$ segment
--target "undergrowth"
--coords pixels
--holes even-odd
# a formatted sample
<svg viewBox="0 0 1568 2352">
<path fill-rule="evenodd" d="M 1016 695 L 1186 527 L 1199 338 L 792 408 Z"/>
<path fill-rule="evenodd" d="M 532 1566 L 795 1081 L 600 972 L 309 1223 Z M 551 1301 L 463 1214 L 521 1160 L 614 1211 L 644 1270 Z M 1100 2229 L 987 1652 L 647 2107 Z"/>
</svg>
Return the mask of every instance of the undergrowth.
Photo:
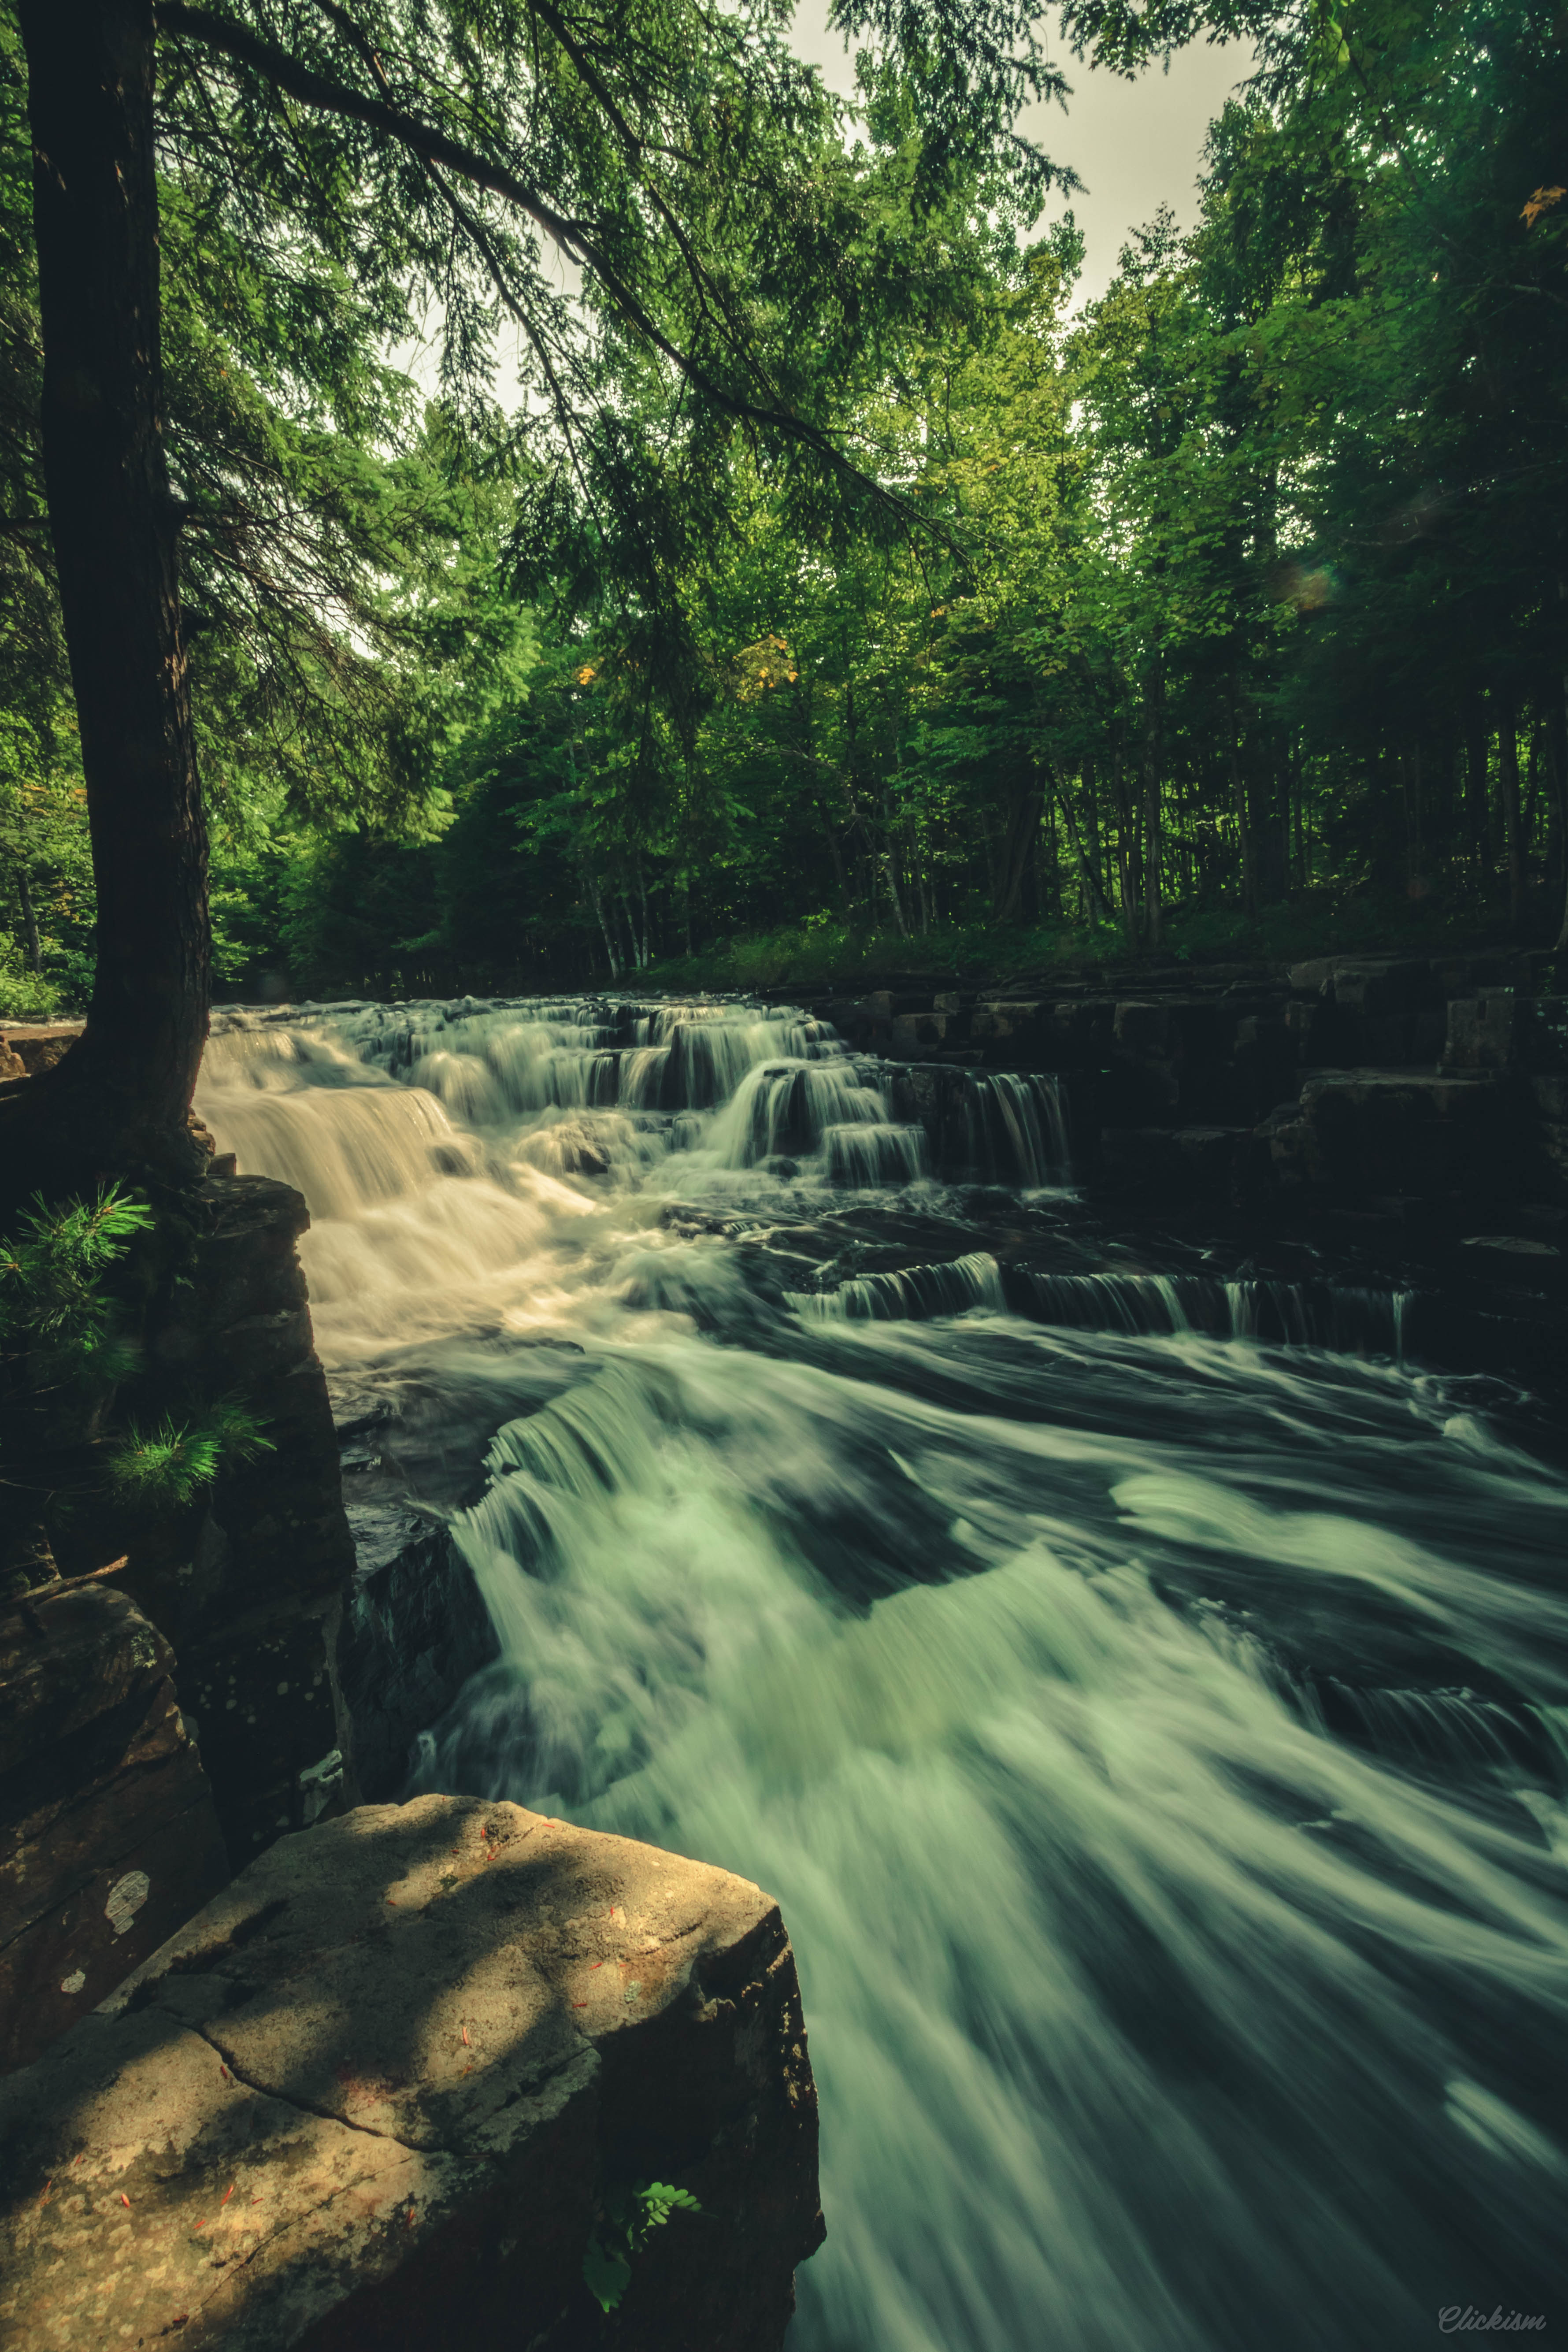
<svg viewBox="0 0 1568 2352">
<path fill-rule="evenodd" d="M 862 929 L 838 920 L 813 919 L 723 941 L 691 956 L 660 959 L 636 974 L 622 974 L 620 984 L 674 993 L 870 984 L 888 973 L 944 980 L 993 980 L 1126 962 L 1148 950 L 1131 948 L 1121 926 L 1086 926 L 1065 921 L 1003 928 L 982 922 L 938 927 L 922 935 L 905 936 L 887 928 Z M 1490 940 L 1491 934 L 1434 906 L 1366 897 L 1342 900 L 1327 891 L 1311 893 L 1248 919 L 1235 908 L 1173 908 L 1167 917 L 1160 956 L 1180 962 L 1222 961 L 1289 962 L 1329 954 L 1407 950 L 1414 954 Z"/>
</svg>

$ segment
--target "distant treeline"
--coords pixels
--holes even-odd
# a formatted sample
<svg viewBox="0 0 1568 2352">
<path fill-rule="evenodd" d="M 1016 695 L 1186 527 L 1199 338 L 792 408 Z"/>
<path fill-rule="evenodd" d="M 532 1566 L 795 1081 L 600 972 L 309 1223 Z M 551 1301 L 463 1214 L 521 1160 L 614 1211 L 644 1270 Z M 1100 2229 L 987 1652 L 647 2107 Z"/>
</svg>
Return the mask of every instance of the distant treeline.
<svg viewBox="0 0 1568 2352">
<path fill-rule="evenodd" d="M 1212 126 L 1196 233 L 1159 218 L 1132 240 L 1103 299 L 1073 308 L 1080 247 L 1069 217 L 1041 243 L 1019 242 L 974 200 L 952 226 L 954 261 L 976 292 L 962 334 L 934 303 L 858 392 L 845 446 L 891 492 L 899 520 L 861 529 L 847 509 L 808 530 L 775 477 L 727 452 L 725 528 L 630 552 L 625 528 L 585 562 L 540 560 L 541 505 L 524 471 L 453 464 L 450 424 L 432 412 L 393 430 L 396 396 L 350 334 L 335 362 L 377 416 L 347 465 L 348 415 L 280 444 L 302 513 L 323 481 L 322 592 L 307 612 L 240 611 L 218 553 L 207 568 L 204 745 L 219 817 L 215 866 L 222 993 L 521 986 L 623 977 L 784 928 L 801 940 L 973 941 L 988 928 L 1104 952 L 1289 934 L 1348 920 L 1483 926 L 1552 945 L 1563 927 L 1568 756 L 1568 164 L 1563 145 L 1568 20 L 1543 6 L 1370 4 L 1264 45 L 1260 79 Z M 12 643 L 12 770 L 0 860 L 11 991 L 79 986 L 92 920 L 67 727 L 48 696 L 47 612 Z M 644 376 L 615 393 L 643 451 L 656 446 L 667 388 Z"/>
</svg>

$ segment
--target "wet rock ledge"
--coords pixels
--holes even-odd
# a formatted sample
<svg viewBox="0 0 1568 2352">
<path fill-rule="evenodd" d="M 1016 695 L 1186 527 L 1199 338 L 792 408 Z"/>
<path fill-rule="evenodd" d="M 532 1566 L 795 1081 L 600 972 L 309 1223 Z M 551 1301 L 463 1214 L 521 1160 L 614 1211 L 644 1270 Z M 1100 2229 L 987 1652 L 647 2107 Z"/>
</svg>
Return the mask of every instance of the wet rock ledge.
<svg viewBox="0 0 1568 2352">
<path fill-rule="evenodd" d="M 34 2064 L 0 2083 L 0 2347 L 173 2343 L 238 2352 L 571 2352 L 602 2344 L 666 2352 L 776 2352 L 794 2306 L 793 2272 L 824 2235 L 816 2192 L 816 2111 L 792 1953 L 776 1905 L 754 1886 L 722 1871 L 498 1803 L 429 1796 L 404 1807 L 368 1807 L 276 1844 Z M 634 2256 L 621 2307 L 606 2319 L 583 2283 L 584 2254 L 617 2191 L 653 2179 L 689 2189 L 701 2211 L 677 2210 Z"/>
</svg>

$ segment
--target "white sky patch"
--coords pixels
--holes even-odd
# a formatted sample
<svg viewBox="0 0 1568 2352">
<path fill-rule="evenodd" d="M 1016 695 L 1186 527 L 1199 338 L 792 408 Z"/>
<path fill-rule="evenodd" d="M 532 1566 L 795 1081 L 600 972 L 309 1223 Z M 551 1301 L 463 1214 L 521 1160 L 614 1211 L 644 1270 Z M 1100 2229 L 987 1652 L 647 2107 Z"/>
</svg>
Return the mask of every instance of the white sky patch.
<svg viewBox="0 0 1568 2352">
<path fill-rule="evenodd" d="M 1133 229 L 1152 220 L 1162 204 L 1171 205 L 1180 228 L 1192 228 L 1197 220 L 1197 181 L 1205 131 L 1251 66 L 1246 45 L 1194 43 L 1173 56 L 1168 72 L 1153 65 L 1131 82 L 1078 63 L 1057 35 L 1047 54 L 1072 85 L 1067 110 L 1037 105 L 1026 110 L 1019 125 L 1055 161 L 1076 170 L 1086 186 L 1073 198 L 1052 197 L 1040 228 L 1059 217 L 1069 203 L 1088 246 L 1073 310 L 1102 296 L 1115 275 L 1119 253 Z M 798 0 L 792 26 L 792 44 L 799 58 L 818 67 L 827 86 L 847 97 L 855 96 L 854 56 L 827 26 L 828 0 Z M 438 390 L 440 320 L 433 312 L 426 337 L 395 349 L 390 357 L 432 396 Z M 518 330 L 504 320 L 496 341 L 495 397 L 508 414 L 519 404 Z M 563 292 L 576 293 L 580 273 L 545 239 L 543 266 Z"/>
<path fill-rule="evenodd" d="M 1079 305 L 1102 296 L 1115 274 L 1119 252 L 1133 228 L 1152 220 L 1162 202 L 1171 205 L 1181 227 L 1191 228 L 1197 219 L 1197 178 L 1205 131 L 1251 64 L 1246 46 L 1194 43 L 1174 55 L 1167 73 L 1155 64 L 1131 82 L 1078 63 L 1058 34 L 1047 53 L 1073 88 L 1067 110 L 1038 105 L 1026 109 L 1018 124 L 1054 161 L 1077 170 L 1086 190 L 1069 201 L 1089 247 L 1077 295 Z M 827 26 L 827 0 L 798 0 L 791 35 L 796 54 L 819 67 L 828 86 L 847 96 L 855 95 L 853 57 Z M 1045 220 L 1059 218 L 1068 201 L 1053 197 Z"/>
</svg>

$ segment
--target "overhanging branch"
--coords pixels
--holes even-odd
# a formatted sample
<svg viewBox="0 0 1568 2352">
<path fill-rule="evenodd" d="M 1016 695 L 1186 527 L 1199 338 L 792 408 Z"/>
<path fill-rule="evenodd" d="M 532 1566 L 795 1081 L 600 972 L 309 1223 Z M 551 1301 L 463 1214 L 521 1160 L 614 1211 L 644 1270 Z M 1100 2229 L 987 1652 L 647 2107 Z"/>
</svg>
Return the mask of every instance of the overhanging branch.
<svg viewBox="0 0 1568 2352">
<path fill-rule="evenodd" d="M 720 410 L 744 424 L 773 430 L 813 449 L 832 470 L 848 478 L 917 534 L 929 534 L 930 520 L 847 457 L 827 431 L 773 399 L 729 391 L 666 334 L 583 223 L 569 220 L 516 173 L 392 101 L 319 71 L 242 25 L 187 0 L 160 0 L 159 27 L 230 58 L 305 106 L 368 126 L 425 161 L 515 206 L 579 266 L 594 272 L 624 321 Z M 700 268 L 697 270 L 697 291 L 706 297 Z M 689 268 L 695 259 L 680 240 Z"/>
</svg>

